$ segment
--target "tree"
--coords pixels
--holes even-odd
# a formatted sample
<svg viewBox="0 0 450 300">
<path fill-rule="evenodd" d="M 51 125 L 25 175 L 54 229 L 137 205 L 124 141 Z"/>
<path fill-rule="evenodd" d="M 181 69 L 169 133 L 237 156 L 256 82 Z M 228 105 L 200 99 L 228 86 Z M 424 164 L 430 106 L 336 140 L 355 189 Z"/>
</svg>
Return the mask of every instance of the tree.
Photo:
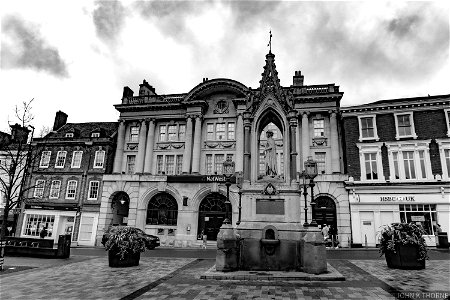
<svg viewBox="0 0 450 300">
<path fill-rule="evenodd" d="M 3 219 L 0 235 L 0 239 L 3 239 L 7 231 L 7 223 L 8 217 L 14 208 L 19 208 L 22 201 L 26 201 L 26 195 L 28 195 L 28 191 L 35 187 L 30 185 L 26 186 L 25 183 L 27 176 L 28 168 L 34 159 L 30 143 L 28 143 L 28 136 L 30 132 L 29 127 L 33 128 L 29 123 L 35 118 L 31 113 L 31 104 L 34 98 L 27 102 L 23 102 L 20 108 L 16 106 L 15 112 L 16 118 L 21 122 L 13 125 L 10 124 L 11 130 L 10 134 L 1 133 L 0 142 L 0 192 L 4 200 Z"/>
</svg>

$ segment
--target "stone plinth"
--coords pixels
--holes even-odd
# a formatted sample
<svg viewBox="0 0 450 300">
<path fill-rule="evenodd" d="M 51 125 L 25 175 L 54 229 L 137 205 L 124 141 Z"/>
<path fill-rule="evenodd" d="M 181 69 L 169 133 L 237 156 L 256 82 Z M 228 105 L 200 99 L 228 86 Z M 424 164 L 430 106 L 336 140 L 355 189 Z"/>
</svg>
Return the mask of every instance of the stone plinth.
<svg viewBox="0 0 450 300">
<path fill-rule="evenodd" d="M 231 224 L 223 224 L 221 227 L 217 237 L 216 267 L 216 270 L 224 272 L 237 270 L 239 266 L 239 239 L 234 230 Z"/>
<path fill-rule="evenodd" d="M 321 274 L 327 272 L 326 249 L 323 237 L 318 227 L 308 227 L 303 242 L 301 246 L 301 259 L 302 271 L 311 274 Z"/>
</svg>

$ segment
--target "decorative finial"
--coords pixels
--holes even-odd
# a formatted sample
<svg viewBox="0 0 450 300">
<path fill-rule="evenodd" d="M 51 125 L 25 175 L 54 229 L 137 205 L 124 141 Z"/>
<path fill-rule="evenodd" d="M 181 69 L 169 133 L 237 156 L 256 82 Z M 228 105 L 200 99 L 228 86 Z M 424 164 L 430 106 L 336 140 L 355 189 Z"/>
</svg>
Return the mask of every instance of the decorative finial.
<svg viewBox="0 0 450 300">
<path fill-rule="evenodd" d="M 269 53 L 271 53 L 271 42 L 272 34 L 270 29 L 269 34 L 270 32 L 269 43 L 267 46 L 269 46 Z"/>
</svg>

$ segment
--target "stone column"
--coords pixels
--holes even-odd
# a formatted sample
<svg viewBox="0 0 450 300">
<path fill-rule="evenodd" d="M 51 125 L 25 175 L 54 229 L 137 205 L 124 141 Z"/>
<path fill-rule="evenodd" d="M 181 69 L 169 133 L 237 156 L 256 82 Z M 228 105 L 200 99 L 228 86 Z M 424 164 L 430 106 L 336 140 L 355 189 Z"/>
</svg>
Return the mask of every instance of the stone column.
<svg viewBox="0 0 450 300">
<path fill-rule="evenodd" d="M 296 138 L 297 164 L 297 171 L 300 172 L 303 170 L 301 155 L 302 150 L 301 149 L 301 134 L 300 136 L 301 128 L 301 122 L 299 122 L 298 113 L 297 115 L 297 121 Z"/>
<path fill-rule="evenodd" d="M 117 146 L 115 154 L 114 164 L 113 169 L 113 173 L 121 173 L 122 169 L 122 164 L 124 148 L 125 140 L 125 124 L 124 120 L 119 120 L 118 136 L 117 141 Z"/>
<path fill-rule="evenodd" d="M 310 144 L 309 131 L 309 127 L 308 112 L 303 112 L 302 119 L 302 161 L 303 159 L 302 164 L 307 160 L 309 155 L 310 155 Z"/>
<path fill-rule="evenodd" d="M 146 149 L 146 145 L 147 125 L 145 120 L 142 120 L 141 122 L 139 134 L 138 151 L 136 162 L 135 174 L 136 173 L 142 173 L 144 168 L 144 160 Z"/>
<path fill-rule="evenodd" d="M 237 118 L 236 135 L 236 157 L 235 162 L 236 160 L 235 171 L 238 172 L 243 172 L 244 150 L 244 133 L 243 118 L 242 114 L 239 114 Z"/>
<path fill-rule="evenodd" d="M 297 112 L 295 111 L 290 111 L 288 117 L 289 117 L 290 133 L 290 174 L 291 180 L 296 180 L 297 174 L 297 158 L 296 139 L 297 117 Z"/>
<path fill-rule="evenodd" d="M 154 119 L 150 119 L 149 122 L 149 128 L 147 136 L 147 141 L 145 158 L 144 169 L 144 173 L 152 173 L 153 152 L 154 143 L 155 123 Z"/>
<path fill-rule="evenodd" d="M 185 147 L 183 157 L 182 173 L 185 174 L 191 173 L 190 172 L 191 157 L 192 151 L 192 132 L 193 134 L 192 125 L 192 120 L 191 116 L 187 116 L 187 124 L 185 142 Z"/>
<path fill-rule="evenodd" d="M 202 123 L 202 116 L 197 114 L 195 124 L 194 141 L 193 150 L 192 169 L 192 173 L 199 174 L 200 172 L 200 165 L 201 147 L 201 143 Z"/>
<path fill-rule="evenodd" d="M 251 177 L 250 178 L 251 168 L 251 137 L 251 120 L 250 115 L 249 113 L 246 117 L 245 115 L 244 124 L 244 180 L 245 180 L 249 181 Z"/>
<path fill-rule="evenodd" d="M 330 132 L 331 154 L 331 161 L 332 173 L 340 173 L 340 157 L 339 148 L 338 129 L 336 117 L 336 112 L 332 110 L 330 117 L 330 128 L 331 134 Z"/>
</svg>

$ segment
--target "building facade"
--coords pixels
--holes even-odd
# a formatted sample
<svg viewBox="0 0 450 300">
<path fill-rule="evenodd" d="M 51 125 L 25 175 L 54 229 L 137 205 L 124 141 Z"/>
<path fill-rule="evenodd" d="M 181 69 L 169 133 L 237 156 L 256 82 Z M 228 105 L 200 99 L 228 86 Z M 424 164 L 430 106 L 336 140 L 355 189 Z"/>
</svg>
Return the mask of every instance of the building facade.
<svg viewBox="0 0 450 300">
<path fill-rule="evenodd" d="M 314 216 L 319 224 L 327 223 L 337 228 L 342 244 L 346 246 L 350 238 L 350 220 L 348 194 L 344 187 L 345 179 L 340 124 L 340 101 L 343 94 L 335 84 L 304 85 L 304 78 L 299 71 L 295 72 L 292 86 L 281 87 L 275 65 L 275 56 L 271 52 L 267 56 L 259 88 L 253 89 L 231 79 L 205 79 L 189 92 L 180 94 L 158 95 L 153 87 L 145 81 L 140 85 L 138 97 L 128 86 L 123 89 L 122 103 L 115 105 L 120 114 L 113 174 L 104 176 L 97 241 L 110 225 L 125 224 L 138 227 L 150 234 L 159 235 L 162 245 L 187 246 L 196 245 L 199 237 L 204 233 L 211 240 L 215 240 L 219 229 L 225 217 L 230 218 L 234 226 L 239 219 L 254 220 L 275 214 L 278 222 L 296 222 L 300 224 L 304 221 L 304 203 L 300 196 L 299 172 L 303 171 L 303 163 L 310 156 L 319 162 L 319 174 L 315 180 L 314 192 L 316 205 L 314 211 L 308 210 L 309 220 Z M 264 187 L 261 183 L 265 176 L 264 149 L 267 131 L 273 131 L 276 148 L 276 174 L 271 179 L 278 192 L 283 195 L 275 211 L 266 209 L 265 203 L 270 197 L 264 194 Z M 235 161 L 236 177 L 243 177 L 243 184 L 238 186 L 233 176 L 229 195 L 230 205 L 226 201 L 227 191 L 223 174 L 223 162 L 228 159 Z"/>
<path fill-rule="evenodd" d="M 346 166 L 350 179 L 345 183 L 349 194 L 352 225 L 352 239 L 355 244 L 373 246 L 377 244 L 382 226 L 395 222 L 415 222 L 423 227 L 427 234 L 425 238 L 428 245 L 435 246 L 435 224 L 440 224 L 443 231 L 449 232 L 450 208 L 450 130 L 449 115 L 450 95 L 434 96 L 387 100 L 341 109 L 345 136 Z"/>
<path fill-rule="evenodd" d="M 102 182 L 103 175 L 112 172 L 112 164 L 115 146 L 115 137 L 117 129 L 117 122 L 67 123 L 67 115 L 59 110 L 56 115 L 53 131 L 42 138 L 33 139 L 33 152 L 37 153 L 37 159 L 33 161 L 29 180 L 27 184 L 33 188 L 29 190 L 28 199 L 23 207 L 23 218 L 20 235 L 24 237 L 41 237 L 53 239 L 57 242 L 59 234 L 72 234 L 72 244 L 91 246 L 95 245 L 95 238 L 97 229 L 101 198 Z"/>
</svg>

